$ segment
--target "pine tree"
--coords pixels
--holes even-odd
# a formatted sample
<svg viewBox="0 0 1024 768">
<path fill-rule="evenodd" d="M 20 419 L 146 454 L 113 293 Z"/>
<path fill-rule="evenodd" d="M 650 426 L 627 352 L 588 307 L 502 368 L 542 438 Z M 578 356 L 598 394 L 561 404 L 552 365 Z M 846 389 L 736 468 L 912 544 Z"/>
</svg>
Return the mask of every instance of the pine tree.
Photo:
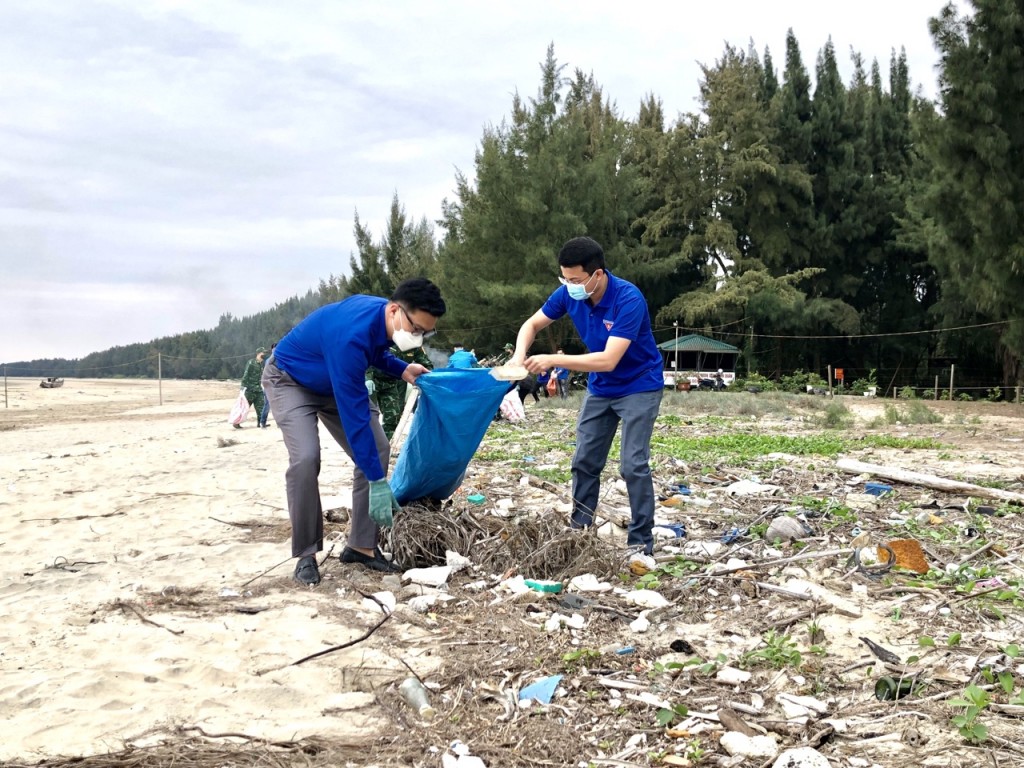
<svg viewBox="0 0 1024 768">
<path fill-rule="evenodd" d="M 989 320 L 1006 322 L 1000 340 L 1007 367 L 1019 381 L 1024 353 L 1024 311 L 1020 308 L 1024 287 L 1024 112 L 1020 107 L 1024 86 L 1024 14 L 1019 0 L 970 0 L 975 13 L 960 18 L 952 2 L 930 21 L 930 31 L 940 52 L 940 103 L 942 115 L 925 137 L 933 172 L 923 200 L 923 212 L 932 220 L 927 232 L 930 259 L 942 277 L 944 290 L 963 298 L 967 306 Z"/>
</svg>

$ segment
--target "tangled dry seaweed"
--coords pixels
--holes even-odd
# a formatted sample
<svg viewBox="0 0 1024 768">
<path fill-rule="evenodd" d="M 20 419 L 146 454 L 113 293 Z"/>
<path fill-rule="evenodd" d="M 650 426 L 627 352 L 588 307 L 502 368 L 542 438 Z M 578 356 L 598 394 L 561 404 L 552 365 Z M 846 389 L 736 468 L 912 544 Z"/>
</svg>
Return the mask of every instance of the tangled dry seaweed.
<svg viewBox="0 0 1024 768">
<path fill-rule="evenodd" d="M 396 518 L 387 540 L 396 562 L 406 568 L 442 565 L 446 563 L 446 552 L 471 553 L 474 563 L 485 572 L 529 574 L 533 578 L 563 580 L 577 574 L 589 572 L 607 577 L 616 572 L 623 562 L 622 552 L 605 539 L 598 538 L 594 529 L 570 530 L 564 517 L 550 509 L 526 510 L 521 514 L 503 517 L 475 512 L 468 502 L 438 504 L 424 501 L 408 504 Z"/>
</svg>

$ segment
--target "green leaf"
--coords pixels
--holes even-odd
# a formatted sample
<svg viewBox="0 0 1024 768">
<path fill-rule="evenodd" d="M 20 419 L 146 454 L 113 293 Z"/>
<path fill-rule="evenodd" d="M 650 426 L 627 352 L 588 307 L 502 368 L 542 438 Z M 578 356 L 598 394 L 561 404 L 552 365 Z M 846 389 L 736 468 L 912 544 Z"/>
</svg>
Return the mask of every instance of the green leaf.
<svg viewBox="0 0 1024 768">
<path fill-rule="evenodd" d="M 1004 671 L 998 674 L 999 683 L 1001 687 L 1006 694 L 1010 694 L 1013 690 L 1014 684 L 1014 677 L 1012 672 Z"/>
<path fill-rule="evenodd" d="M 676 715 L 674 711 L 666 708 L 662 708 L 658 710 L 656 717 L 657 722 L 660 727 L 666 727 L 672 723 Z"/>
<path fill-rule="evenodd" d="M 921 637 L 918 641 L 919 647 L 934 647 L 936 644 L 933 638 L 929 637 Z"/>
<path fill-rule="evenodd" d="M 959 646 L 961 639 L 961 633 L 957 632 L 952 634 L 947 638 L 946 643 L 948 647 L 954 647 Z"/>
</svg>

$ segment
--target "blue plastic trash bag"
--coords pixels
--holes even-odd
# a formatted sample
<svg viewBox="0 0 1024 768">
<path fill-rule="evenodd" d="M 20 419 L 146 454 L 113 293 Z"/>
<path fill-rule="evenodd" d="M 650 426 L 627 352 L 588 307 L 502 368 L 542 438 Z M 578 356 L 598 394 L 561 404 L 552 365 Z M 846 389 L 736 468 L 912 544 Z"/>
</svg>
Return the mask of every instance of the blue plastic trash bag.
<svg viewBox="0 0 1024 768">
<path fill-rule="evenodd" d="M 503 397 L 516 384 L 494 379 L 487 368 L 471 369 L 442 369 L 421 375 L 416 382 L 420 390 L 414 418 L 389 483 L 399 503 L 403 504 L 423 498 L 446 499 L 459 487 L 466 469 L 499 407 Z"/>
</svg>

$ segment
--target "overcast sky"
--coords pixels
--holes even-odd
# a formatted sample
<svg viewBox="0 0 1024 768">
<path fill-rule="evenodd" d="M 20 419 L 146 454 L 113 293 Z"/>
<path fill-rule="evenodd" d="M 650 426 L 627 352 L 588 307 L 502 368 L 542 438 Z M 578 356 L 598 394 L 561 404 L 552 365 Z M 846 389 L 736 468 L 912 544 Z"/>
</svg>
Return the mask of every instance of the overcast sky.
<svg viewBox="0 0 1024 768">
<path fill-rule="evenodd" d="M 771 50 L 777 70 L 784 65 L 786 29 L 793 27 L 809 72 L 830 35 L 847 82 L 851 48 L 879 62 L 887 79 L 890 52 L 905 46 L 913 85 L 934 98 L 937 56 L 926 26 L 944 3 L 930 0 L 667 2 L 458 1 L 373 3 L 350 0 L 6 0 L 0 4 L 0 248 L 4 278 L 0 284 L 0 363 L 50 357 L 76 358 L 111 347 L 215 326 L 221 314 L 250 315 L 316 286 L 321 278 L 345 272 L 355 247 L 352 232 L 355 211 L 379 240 L 395 192 L 411 220 L 439 218 L 443 198 L 453 198 L 456 170 L 473 174 L 473 157 L 484 128 L 507 117 L 514 93 L 534 97 L 547 47 L 552 42 L 558 62 L 590 72 L 626 118 L 635 117 L 645 93 L 661 98 L 668 119 L 695 109 L 700 63 L 712 64 L 728 43 Z"/>
</svg>

